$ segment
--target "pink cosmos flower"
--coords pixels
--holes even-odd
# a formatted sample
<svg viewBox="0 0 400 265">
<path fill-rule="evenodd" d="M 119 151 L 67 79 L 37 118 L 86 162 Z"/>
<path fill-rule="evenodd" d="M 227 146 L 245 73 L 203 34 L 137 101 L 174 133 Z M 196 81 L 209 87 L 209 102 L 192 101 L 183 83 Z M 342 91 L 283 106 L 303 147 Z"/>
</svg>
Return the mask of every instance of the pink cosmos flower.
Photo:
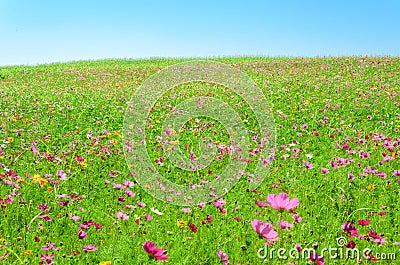
<svg viewBox="0 0 400 265">
<path fill-rule="evenodd" d="M 321 172 L 324 174 L 328 174 L 329 172 L 330 171 L 326 168 L 321 168 Z"/>
<path fill-rule="evenodd" d="M 119 218 L 124 220 L 128 220 L 129 218 L 129 216 L 125 214 L 123 210 L 122 210 L 116 214 L 116 218 Z"/>
<path fill-rule="evenodd" d="M 130 190 L 126 190 L 125 192 L 129 197 L 134 198 L 135 196 L 135 194 Z"/>
<path fill-rule="evenodd" d="M 301 244 L 297 243 L 295 246 L 295 248 L 299 251 L 297 252 L 302 252 L 302 249 Z"/>
<path fill-rule="evenodd" d="M 42 247 L 41 250 L 52 250 L 57 251 L 57 246 L 56 248 L 55 243 L 50 243 L 47 245 Z"/>
<path fill-rule="evenodd" d="M 53 254 L 45 253 L 47 254 L 43 254 L 40 256 L 40 260 L 41 259 L 46 263 L 40 262 L 39 263 L 39 264 L 43 264 L 50 265 L 57 263 L 56 262 L 54 259 L 54 254 Z"/>
<path fill-rule="evenodd" d="M 50 209 L 46 203 L 42 204 L 37 207 L 43 212 Z"/>
<path fill-rule="evenodd" d="M 39 153 L 37 150 L 35 145 L 40 141 L 36 140 L 32 143 L 32 144 L 30 148 L 31 150 L 34 154 L 34 155 L 38 155 Z"/>
<path fill-rule="evenodd" d="M 370 154 L 369 153 L 364 151 L 360 151 L 360 158 L 370 159 L 368 158 L 370 158 Z"/>
<path fill-rule="evenodd" d="M 78 230 L 78 236 L 82 239 L 86 238 L 87 236 L 87 235 L 84 231 L 80 230 Z"/>
<path fill-rule="evenodd" d="M 157 248 L 154 242 L 146 241 L 143 246 L 143 248 L 149 255 L 153 257 L 157 260 L 167 260 L 168 258 L 166 253 L 166 249 Z"/>
<path fill-rule="evenodd" d="M 302 221 L 302 217 L 301 216 L 297 214 L 293 214 L 292 216 L 293 220 L 297 223 L 301 223 Z"/>
<path fill-rule="evenodd" d="M 66 180 L 66 172 L 65 174 L 63 170 L 58 170 L 56 174 L 56 177 L 57 175 L 60 179 L 61 180 Z"/>
<path fill-rule="evenodd" d="M 230 262 L 228 258 L 227 254 L 218 249 L 217 253 L 219 257 L 223 263 L 225 265 L 229 264 Z"/>
<path fill-rule="evenodd" d="M 145 207 L 147 205 L 145 203 L 141 202 L 137 202 L 137 205 L 141 207 Z"/>
<path fill-rule="evenodd" d="M 183 208 L 182 211 L 182 213 L 189 213 L 193 211 L 189 208 Z"/>
<path fill-rule="evenodd" d="M 282 229 L 287 230 L 292 227 L 293 227 L 293 224 L 292 224 L 288 222 L 283 220 L 279 220 L 278 222 L 278 226 Z"/>
<path fill-rule="evenodd" d="M 264 223 L 260 220 L 253 220 L 251 223 L 252 226 L 256 233 L 268 240 L 273 242 L 278 240 L 278 234 L 275 230 L 274 226 L 268 222 Z"/>
<path fill-rule="evenodd" d="M 296 198 L 291 199 L 293 200 L 289 200 L 289 198 L 288 194 L 284 193 L 279 193 L 281 194 L 269 194 L 266 199 L 269 204 L 272 208 L 276 209 L 279 211 L 290 210 L 298 206 L 299 204 L 299 200 Z"/>
<path fill-rule="evenodd" d="M 153 217 L 147 214 L 146 215 L 145 219 L 148 221 L 152 220 L 153 218 Z"/>
<path fill-rule="evenodd" d="M 356 228 L 352 223 L 348 222 L 346 222 L 346 223 L 342 225 L 342 232 L 347 234 L 350 237 L 357 236 L 358 234 L 358 232 Z"/>
<path fill-rule="evenodd" d="M 369 230 L 368 236 L 374 238 L 373 242 L 380 244 L 385 244 L 386 242 L 386 240 L 380 235 L 375 231 Z"/>
<path fill-rule="evenodd" d="M 82 218 L 79 216 L 72 216 L 71 219 L 77 221 L 78 221 Z"/>
<path fill-rule="evenodd" d="M 304 161 L 304 164 L 307 168 L 312 169 L 314 168 L 314 165 L 307 161 Z"/>
<path fill-rule="evenodd" d="M 87 246 L 83 246 L 83 251 L 86 252 L 90 252 L 95 251 L 99 248 L 95 245 L 90 244 Z"/>
</svg>

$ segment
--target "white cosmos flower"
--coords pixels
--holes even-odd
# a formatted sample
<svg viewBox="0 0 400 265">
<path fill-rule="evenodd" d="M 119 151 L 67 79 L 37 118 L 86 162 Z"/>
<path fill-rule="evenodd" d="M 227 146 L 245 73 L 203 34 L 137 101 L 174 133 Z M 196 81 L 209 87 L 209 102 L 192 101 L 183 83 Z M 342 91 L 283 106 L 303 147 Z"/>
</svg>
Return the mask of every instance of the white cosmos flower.
<svg viewBox="0 0 400 265">
<path fill-rule="evenodd" d="M 163 213 L 156 209 L 152 208 L 151 207 L 151 211 L 156 214 L 159 215 L 163 215 Z"/>
</svg>

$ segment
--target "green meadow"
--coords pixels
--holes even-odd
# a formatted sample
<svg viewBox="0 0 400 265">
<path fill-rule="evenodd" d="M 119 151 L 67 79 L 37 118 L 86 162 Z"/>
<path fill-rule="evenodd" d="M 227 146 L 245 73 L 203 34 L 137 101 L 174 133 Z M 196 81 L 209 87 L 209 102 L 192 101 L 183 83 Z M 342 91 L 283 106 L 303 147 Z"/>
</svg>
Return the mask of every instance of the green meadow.
<svg viewBox="0 0 400 265">
<path fill-rule="evenodd" d="M 245 74 L 256 83 L 270 105 L 276 131 L 275 159 L 269 164 L 266 176 L 254 176 L 254 159 L 248 166 L 238 183 L 225 195 L 212 203 L 202 205 L 178 206 L 155 199 L 145 190 L 153 187 L 137 185 L 134 170 L 125 162 L 123 129 L 127 104 L 146 79 L 165 68 L 190 59 L 109 60 L 76 62 L 31 66 L 0 67 L 0 264 L 341 264 L 398 264 L 400 259 L 399 211 L 400 183 L 400 57 L 339 57 L 303 58 L 228 57 L 211 59 L 231 66 Z M 192 117 L 178 133 L 177 143 L 186 157 L 201 156 L 200 138 L 211 137 L 220 152 L 206 168 L 191 172 L 176 168 L 166 157 L 157 137 L 163 134 L 163 121 L 172 107 L 192 97 L 210 95 L 235 106 L 248 131 L 254 136 L 259 129 L 248 104 L 241 104 L 240 94 L 228 93 L 224 86 L 197 82 L 176 87 L 162 97 L 152 110 L 146 135 L 147 150 L 154 167 L 164 178 L 181 185 L 200 185 L 216 178 L 228 164 L 230 153 L 224 148 L 230 144 L 224 125 L 208 117 Z M 300 203 L 291 209 L 279 210 L 266 199 L 268 195 L 286 193 L 292 201 L 296 197 Z M 252 224 L 255 219 L 270 224 L 277 237 L 273 240 L 256 231 Z M 143 247 L 146 241 L 155 243 L 165 259 Z M 265 179 L 256 190 L 249 190 L 249 182 L 258 177 Z M 359 258 L 346 257 L 345 251 L 359 249 Z M 261 258 L 266 242 L 268 251 L 275 247 L 275 251 Z M 329 248 L 335 248 L 337 256 L 328 253 Z M 316 254 L 303 255 L 305 249 Z M 278 255 L 279 247 L 287 251 Z M 257 148 L 257 143 L 253 141 L 251 149 Z"/>
</svg>

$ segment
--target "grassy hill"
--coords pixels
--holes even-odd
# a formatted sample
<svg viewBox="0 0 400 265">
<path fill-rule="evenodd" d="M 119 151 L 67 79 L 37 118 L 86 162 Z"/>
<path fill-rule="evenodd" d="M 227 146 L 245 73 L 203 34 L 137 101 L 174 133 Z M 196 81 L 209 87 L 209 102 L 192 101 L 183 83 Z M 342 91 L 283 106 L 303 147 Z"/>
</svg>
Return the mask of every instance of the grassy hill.
<svg viewBox="0 0 400 265">
<path fill-rule="evenodd" d="M 276 130 L 276 146 L 275 157 L 266 176 L 253 176 L 251 165 L 238 184 L 217 203 L 197 206 L 179 207 L 153 198 L 147 191 L 152 186 L 140 187 L 125 160 L 123 130 L 127 104 L 146 79 L 167 67 L 193 59 L 106 60 L 50 64 L 46 65 L 0 67 L 0 259 L 6 264 L 37 264 L 54 260 L 60 264 L 223 264 L 216 251 L 221 250 L 228 255 L 231 264 L 280 264 L 311 263 L 307 255 L 303 258 L 289 255 L 289 251 L 299 243 L 303 249 L 314 249 L 318 255 L 324 254 L 325 264 L 359 264 L 353 259 L 346 259 L 345 255 L 333 258 L 324 248 L 339 248 L 345 253 L 353 243 L 361 251 L 369 247 L 374 258 L 388 259 L 388 264 L 397 264 L 394 258 L 399 259 L 399 227 L 400 165 L 399 161 L 400 127 L 400 57 L 264 58 L 260 57 L 212 58 L 244 73 L 256 83 L 269 103 Z M 149 156 L 156 170 L 173 182 L 190 184 L 211 181 L 226 167 L 229 153 L 223 153 L 219 162 L 197 173 L 178 170 L 166 159 L 155 138 L 162 134 L 163 116 L 180 100 L 202 95 L 207 91 L 231 105 L 240 104 L 241 100 L 228 95 L 225 88 L 199 82 L 166 93 L 152 112 L 146 137 Z M 229 146 L 226 128 L 206 117 L 200 117 L 198 122 L 188 121 L 178 141 L 187 156 L 191 150 L 199 156 L 198 139 L 202 135 L 197 129 L 202 126 L 205 132 L 214 137 L 215 145 Z M 251 224 L 254 219 L 272 223 L 280 239 L 267 248 L 286 248 L 287 259 L 279 258 L 276 251 L 264 259 L 257 256 L 257 252 L 269 241 L 256 233 Z M 290 199 L 298 198 L 300 204 L 292 210 L 278 211 L 265 201 L 268 194 L 288 193 Z M 168 261 L 159 261 L 150 257 L 142 247 L 146 241 L 155 242 L 158 247 L 167 249 Z M 256 191 L 249 191 L 248 182 L 258 177 L 266 178 Z M 251 120 L 252 112 L 239 109 L 241 120 Z M 290 229 L 278 225 L 279 219 L 294 224 Z M 372 256 L 359 255 L 365 265 L 371 262 Z M 249 121 L 245 128 L 254 134 L 252 125 Z"/>
</svg>

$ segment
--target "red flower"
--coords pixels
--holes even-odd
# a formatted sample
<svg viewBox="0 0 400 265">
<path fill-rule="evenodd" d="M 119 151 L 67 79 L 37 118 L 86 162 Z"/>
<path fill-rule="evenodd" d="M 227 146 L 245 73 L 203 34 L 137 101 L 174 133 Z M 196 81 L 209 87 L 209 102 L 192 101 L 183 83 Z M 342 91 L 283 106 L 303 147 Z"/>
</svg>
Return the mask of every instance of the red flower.
<svg viewBox="0 0 400 265">
<path fill-rule="evenodd" d="M 194 224 L 190 224 L 189 227 L 195 234 L 197 232 L 197 228 Z"/>
</svg>

